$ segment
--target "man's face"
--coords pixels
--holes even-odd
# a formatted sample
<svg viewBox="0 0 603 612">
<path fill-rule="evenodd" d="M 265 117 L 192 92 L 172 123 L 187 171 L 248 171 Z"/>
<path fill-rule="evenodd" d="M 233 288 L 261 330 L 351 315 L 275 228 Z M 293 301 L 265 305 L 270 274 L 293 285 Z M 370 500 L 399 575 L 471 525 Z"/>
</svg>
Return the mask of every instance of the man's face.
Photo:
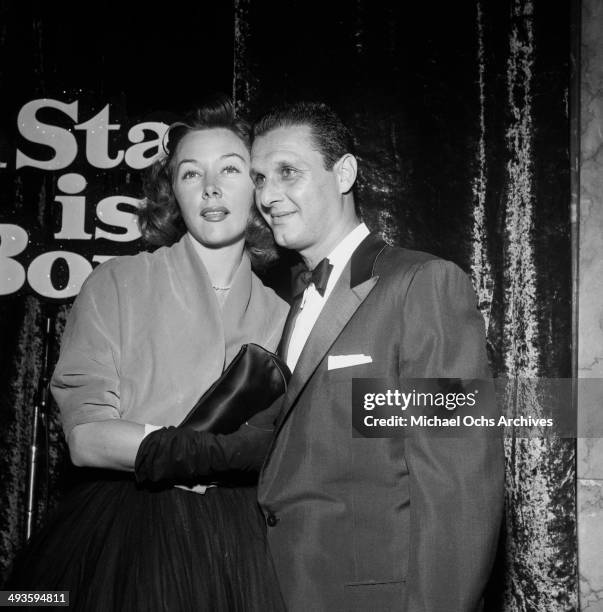
<svg viewBox="0 0 603 612">
<path fill-rule="evenodd" d="M 255 186 L 256 206 L 273 231 L 276 242 L 281 246 L 298 251 L 305 257 L 312 258 L 317 255 L 321 258 L 327 255 L 333 247 L 333 237 L 337 235 L 345 216 L 345 209 L 336 169 L 325 170 L 322 154 L 313 147 L 310 128 L 305 126 L 278 127 L 257 138 L 252 146 L 251 173 Z"/>
</svg>

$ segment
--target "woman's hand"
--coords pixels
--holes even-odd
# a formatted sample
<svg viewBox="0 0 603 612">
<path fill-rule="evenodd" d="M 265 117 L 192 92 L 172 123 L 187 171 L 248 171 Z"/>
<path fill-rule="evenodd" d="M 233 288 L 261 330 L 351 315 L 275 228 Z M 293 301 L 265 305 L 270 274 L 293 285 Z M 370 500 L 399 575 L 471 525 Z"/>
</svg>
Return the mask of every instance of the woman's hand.
<svg viewBox="0 0 603 612">
<path fill-rule="evenodd" d="M 233 470 L 240 471 L 259 471 L 272 441 L 274 420 L 280 410 L 281 400 L 279 399 L 268 409 L 258 413 L 236 431 L 229 434 L 215 434 L 208 432 L 198 431 L 185 427 L 172 427 L 160 429 L 149 434 L 140 445 L 135 465 L 136 478 L 138 482 L 153 482 L 168 481 L 176 483 L 193 483 L 219 473 Z"/>
</svg>

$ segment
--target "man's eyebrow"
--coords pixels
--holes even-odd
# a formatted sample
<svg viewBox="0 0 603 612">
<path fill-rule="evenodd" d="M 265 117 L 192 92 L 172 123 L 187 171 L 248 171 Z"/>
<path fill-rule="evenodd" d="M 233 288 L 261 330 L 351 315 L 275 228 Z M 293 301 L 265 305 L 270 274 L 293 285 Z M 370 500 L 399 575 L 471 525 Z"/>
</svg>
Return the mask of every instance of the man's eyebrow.
<svg viewBox="0 0 603 612">
<path fill-rule="evenodd" d="M 282 156 L 271 160 L 264 165 L 272 169 L 286 167 L 291 166 L 298 167 L 302 164 L 297 158 L 291 157 Z M 251 165 L 251 171 L 257 172 L 253 165 L 253 159 Z"/>
</svg>

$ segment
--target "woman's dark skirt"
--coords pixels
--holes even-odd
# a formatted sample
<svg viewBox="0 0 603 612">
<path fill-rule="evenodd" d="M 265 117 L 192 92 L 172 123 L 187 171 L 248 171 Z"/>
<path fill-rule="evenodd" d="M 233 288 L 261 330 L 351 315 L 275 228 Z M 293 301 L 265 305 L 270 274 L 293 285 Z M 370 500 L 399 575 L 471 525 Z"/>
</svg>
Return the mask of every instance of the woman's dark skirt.
<svg viewBox="0 0 603 612">
<path fill-rule="evenodd" d="M 284 609 L 265 539 L 265 525 L 257 505 L 255 487 L 213 487 L 200 494 L 172 487 L 153 491 L 137 486 L 131 476 L 114 475 L 79 485 L 64 500 L 54 515 L 16 560 L 11 578 L 5 588 L 39 590 L 66 590 L 70 592 L 70 609 L 89 612 L 118 610 L 137 611 L 275 611 Z"/>
</svg>

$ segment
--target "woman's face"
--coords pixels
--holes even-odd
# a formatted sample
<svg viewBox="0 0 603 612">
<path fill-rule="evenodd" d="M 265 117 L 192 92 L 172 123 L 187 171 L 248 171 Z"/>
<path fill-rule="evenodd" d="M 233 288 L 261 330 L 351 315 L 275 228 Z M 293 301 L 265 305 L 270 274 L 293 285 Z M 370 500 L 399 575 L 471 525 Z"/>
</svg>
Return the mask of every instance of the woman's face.
<svg viewBox="0 0 603 612">
<path fill-rule="evenodd" d="M 244 239 L 244 234 L 253 199 L 253 185 L 249 174 L 250 158 L 249 153 L 241 139 L 227 128 L 213 128 L 189 132 L 180 141 L 175 155 L 172 187 L 187 229 L 198 242 L 210 248 L 225 246 Z"/>
</svg>

